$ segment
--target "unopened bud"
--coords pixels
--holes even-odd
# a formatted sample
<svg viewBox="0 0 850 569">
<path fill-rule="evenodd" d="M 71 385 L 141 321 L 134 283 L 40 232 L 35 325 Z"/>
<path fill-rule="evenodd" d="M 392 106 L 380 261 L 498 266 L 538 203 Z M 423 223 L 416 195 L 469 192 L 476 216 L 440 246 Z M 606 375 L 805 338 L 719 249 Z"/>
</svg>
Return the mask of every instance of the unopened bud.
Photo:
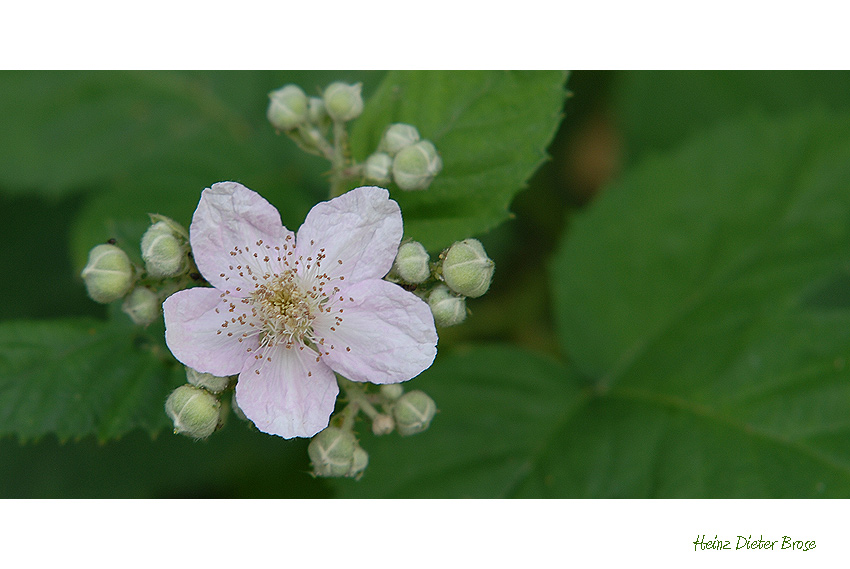
<svg viewBox="0 0 850 569">
<path fill-rule="evenodd" d="M 422 190 L 427 188 L 442 168 L 442 161 L 433 144 L 426 140 L 402 148 L 394 158 L 392 171 L 394 180 L 401 190 Z"/>
<path fill-rule="evenodd" d="M 372 421 L 372 432 L 377 436 L 382 436 L 391 433 L 395 426 L 395 422 L 391 416 L 383 414 L 377 414 Z"/>
<path fill-rule="evenodd" d="M 269 93 L 270 103 L 267 112 L 267 117 L 269 121 L 277 130 L 286 131 L 293 129 L 307 120 L 308 116 L 308 100 L 306 94 L 299 86 L 291 84 Z"/>
<path fill-rule="evenodd" d="M 351 85 L 339 82 L 335 82 L 328 86 L 323 92 L 323 96 L 326 112 L 334 121 L 345 122 L 355 119 L 363 112 L 364 104 L 361 93 L 362 87 L 361 83 Z"/>
<path fill-rule="evenodd" d="M 123 297 L 128 291 L 133 283 L 133 270 L 129 259 L 125 252 L 117 246 L 109 244 L 103 244 L 95 247 L 89 252 L 88 261 L 81 274 L 90 297 L 97 302 L 106 304 Z"/>
<path fill-rule="evenodd" d="M 381 149 L 391 156 L 393 156 L 404 148 L 418 142 L 420 139 L 419 131 L 412 125 L 401 123 L 395 123 L 388 127 L 383 136 L 380 145 Z"/>
<path fill-rule="evenodd" d="M 464 296 L 473 298 L 480 297 L 489 289 L 494 271 L 494 263 L 487 255 L 481 243 L 476 239 L 467 239 L 463 241 L 454 243 L 445 255 L 442 267 L 442 274 L 447 285 L 455 292 Z"/>
<path fill-rule="evenodd" d="M 219 424 L 221 405 L 217 398 L 203 389 L 188 384 L 178 387 L 168 398 L 165 405 L 166 412 L 174 424 L 174 432 L 182 434 L 197 439 L 202 439 L 207 437 L 215 431 Z"/>
<path fill-rule="evenodd" d="M 465 301 L 465 297 L 460 297 L 455 294 L 446 286 L 441 284 L 435 287 L 431 292 L 428 298 L 428 303 L 433 315 L 435 323 L 439 327 L 447 327 L 456 325 L 464 321 L 467 315 Z"/>
<path fill-rule="evenodd" d="M 430 277 L 430 269 L 429 265 L 430 257 L 422 244 L 414 241 L 405 243 L 400 246 L 394 263 L 393 268 L 400 278 L 407 283 L 418 284 L 423 282 Z"/>
<path fill-rule="evenodd" d="M 391 178 L 391 171 L 393 160 L 387 153 L 378 152 L 369 156 L 364 164 L 364 176 L 368 179 L 380 184 L 386 184 L 390 182 Z"/>
<path fill-rule="evenodd" d="M 125 299 L 122 305 L 122 311 L 129 315 L 135 324 L 142 326 L 147 326 L 160 317 L 162 304 L 159 299 L 156 293 L 146 287 L 140 286 L 135 288 Z"/>
<path fill-rule="evenodd" d="M 393 406 L 393 413 L 398 431 L 401 436 L 407 436 L 419 433 L 427 429 L 436 412 L 436 405 L 432 398 L 420 390 L 416 390 L 405 393 Z"/>
<path fill-rule="evenodd" d="M 361 464 L 355 464 L 356 449 L 360 448 L 352 432 L 330 426 L 313 437 L 308 447 L 308 454 L 312 462 L 314 475 L 324 477 L 348 477 L 356 475 L 365 465 L 358 471 L 355 467 Z M 363 456 L 357 456 L 358 460 L 362 462 Z M 368 454 L 365 461 L 368 462 Z"/>
<path fill-rule="evenodd" d="M 187 366 L 186 369 L 187 381 L 192 385 L 203 388 L 213 393 L 219 393 L 226 389 L 230 382 L 230 378 L 217 376 L 212 374 L 199 372 Z"/>
<path fill-rule="evenodd" d="M 152 278 L 164 278 L 176 276 L 186 269 L 186 252 L 178 237 L 166 221 L 158 221 L 149 227 L 143 236 L 141 242 L 141 251 L 147 272 Z"/>
</svg>

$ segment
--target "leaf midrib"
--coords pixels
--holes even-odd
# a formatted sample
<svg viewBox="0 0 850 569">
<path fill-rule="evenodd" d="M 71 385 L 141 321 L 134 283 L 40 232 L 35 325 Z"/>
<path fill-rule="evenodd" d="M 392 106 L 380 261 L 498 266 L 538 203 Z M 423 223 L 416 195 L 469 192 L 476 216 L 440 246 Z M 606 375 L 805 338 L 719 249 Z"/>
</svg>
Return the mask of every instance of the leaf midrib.
<svg viewBox="0 0 850 569">
<path fill-rule="evenodd" d="M 660 407 L 674 408 L 709 420 L 733 429 L 748 437 L 757 437 L 796 452 L 841 472 L 850 478 L 850 466 L 837 462 L 831 457 L 795 441 L 717 413 L 709 407 L 672 396 L 647 391 L 619 387 L 612 389 L 617 380 L 625 376 L 634 363 L 651 349 L 674 325 L 703 304 L 721 285 L 762 257 L 775 241 L 774 237 L 782 232 L 791 208 L 799 194 L 802 179 L 810 173 L 806 166 L 815 150 L 816 144 L 811 143 L 796 163 L 788 168 L 787 183 L 777 184 L 776 188 L 789 187 L 790 191 L 779 202 L 775 208 L 779 214 L 771 217 L 774 221 L 772 230 L 761 233 L 761 240 L 746 248 L 735 258 L 717 271 L 714 276 L 692 294 L 684 298 L 678 309 L 671 312 L 669 316 L 649 334 L 625 350 L 613 367 L 598 380 L 595 391 L 597 397 L 589 396 L 565 411 L 543 437 L 541 444 L 537 446 L 519 468 L 513 484 L 506 489 L 505 497 L 515 496 L 528 477 L 538 469 L 541 457 L 554 445 L 558 435 L 575 416 L 593 400 L 605 398 L 647 402 Z"/>
</svg>

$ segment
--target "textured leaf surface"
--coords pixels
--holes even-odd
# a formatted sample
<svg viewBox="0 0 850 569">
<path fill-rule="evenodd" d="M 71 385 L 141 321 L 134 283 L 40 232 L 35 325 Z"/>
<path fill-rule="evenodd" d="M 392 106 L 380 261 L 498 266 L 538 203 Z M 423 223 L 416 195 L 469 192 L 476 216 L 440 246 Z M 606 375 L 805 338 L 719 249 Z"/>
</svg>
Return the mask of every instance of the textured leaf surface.
<svg viewBox="0 0 850 569">
<path fill-rule="evenodd" d="M 0 105 L 7 113 L 6 123 L 0 135 L 0 188 L 6 191 L 24 191 L 55 195 L 94 185 L 118 192 L 129 178 L 154 174 L 163 168 L 198 175 L 204 188 L 212 183 L 249 174 L 262 175 L 283 170 L 298 172 L 305 166 L 311 176 L 321 161 L 306 158 L 285 136 L 277 137 L 265 117 L 269 91 L 287 82 L 301 83 L 308 92 L 333 80 L 360 80 L 369 84 L 377 78 L 371 72 L 66 72 L 0 72 Z"/>
<path fill-rule="evenodd" d="M 155 161 L 164 157 L 187 154 L 204 142 L 214 152 L 214 142 L 230 135 L 245 135 L 248 125 L 218 99 L 184 76 L 172 73 L 56 72 L 6 72 L 3 76 L 0 98 L 9 118 L 0 138 L 0 145 L 7 150 L 0 159 L 1 178 L 5 187 L 59 194 L 88 185 L 105 183 L 131 169 L 134 164 Z"/>
<path fill-rule="evenodd" d="M 391 186 L 392 197 L 400 203 L 405 217 L 405 231 L 407 236 L 420 241 L 429 249 L 434 250 L 447 246 L 454 241 L 487 231 L 510 217 L 509 204 L 546 157 L 545 151 L 559 124 L 565 96 L 566 74 L 559 72 L 450 72 L 389 72 L 375 94 L 370 95 L 364 113 L 354 124 L 351 141 L 355 158 L 363 160 L 376 149 L 385 128 L 391 123 L 402 122 L 415 125 L 423 138 L 432 141 L 442 156 L 444 169 L 426 191 L 405 192 Z"/>
<path fill-rule="evenodd" d="M 136 427 L 155 432 L 169 425 L 162 406 L 169 392 L 178 385 L 185 382 L 185 373 L 163 349 L 159 338 L 121 321 L 108 324 L 91 319 L 70 319 L 60 321 L 0 322 L 0 435 L 14 434 L 22 440 L 36 439 L 53 432 L 61 440 L 95 435 L 99 440 L 117 438 Z"/>
<path fill-rule="evenodd" d="M 850 496 L 850 283 L 850 191 L 850 120 L 808 114 L 779 122 L 751 118 L 714 130 L 671 155 L 648 160 L 606 193 L 575 222 L 553 265 L 553 282 L 563 348 L 580 371 L 601 393 L 575 418 L 583 433 L 570 447 L 584 449 L 587 468 L 582 486 L 596 496 L 737 497 Z M 625 466 L 627 453 L 642 459 Z"/>
</svg>

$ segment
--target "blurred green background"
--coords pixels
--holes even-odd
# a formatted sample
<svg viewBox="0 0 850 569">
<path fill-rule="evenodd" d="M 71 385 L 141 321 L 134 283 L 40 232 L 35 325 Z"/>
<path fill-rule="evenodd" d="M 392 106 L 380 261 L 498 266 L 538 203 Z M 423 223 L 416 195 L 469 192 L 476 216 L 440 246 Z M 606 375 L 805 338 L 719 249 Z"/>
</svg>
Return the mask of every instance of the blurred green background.
<svg viewBox="0 0 850 569">
<path fill-rule="evenodd" d="M 136 82 L 161 81 L 163 100 L 173 97 L 170 90 L 197 88 L 217 95 L 205 102 L 222 121 L 214 126 L 181 122 L 178 108 L 167 107 L 164 118 L 145 120 L 93 156 L 77 154 L 75 140 L 102 127 L 94 122 L 63 125 L 63 131 L 51 133 L 55 144 L 67 147 L 66 162 L 42 170 L 37 143 L 25 135 L 33 125 L 49 124 L 50 104 L 29 105 L 23 98 L 46 99 L 62 88 L 61 74 L 46 74 L 40 91 L 24 90 L 16 75 L 0 74 L 0 100 L 10 105 L 11 125 L 0 139 L 0 164 L 8 172 L 0 177 L 0 219 L 3 229 L 2 264 L 9 272 L 3 286 L 6 301 L 0 305 L 0 320 L 80 316 L 105 317 L 107 309 L 89 300 L 78 275 L 88 243 L 72 243 L 74 223 L 91 223 L 96 214 L 119 205 L 109 200 L 98 202 L 104 185 L 117 183 L 99 171 L 103 162 L 125 160 L 121 147 L 129 141 L 134 151 L 145 153 L 140 167 L 134 160 L 120 173 L 128 202 L 174 190 L 172 159 L 187 131 L 209 129 L 209 155 L 192 156 L 196 171 L 183 173 L 187 185 L 236 178 L 255 189 L 277 183 L 280 175 L 304 190 L 302 201 L 283 213 L 285 224 L 294 229 L 312 204 L 325 198 L 322 160 L 301 154 L 286 137 L 277 137 L 265 123 L 265 99 L 255 97 L 291 81 L 310 89 L 337 80 L 363 81 L 366 96 L 380 84 L 382 72 L 260 72 L 175 74 L 116 76 L 130 92 Z M 541 166 L 511 205 L 514 217 L 480 238 L 497 267 L 491 292 L 468 304 L 473 314 L 463 325 L 440 331 L 440 357 L 463 353 L 473 345 L 507 343 L 559 361 L 567 359 L 558 341 L 550 284 L 550 260 L 571 227 L 571 220 L 627 169 L 677 147 L 692 135 L 742 116 L 784 117 L 811 108 L 838 113 L 850 110 L 850 77 L 847 73 L 667 72 L 578 71 L 570 74 L 564 118 L 548 150 L 551 159 Z M 102 444 L 92 438 L 60 442 L 53 435 L 21 443 L 12 436 L 0 438 L 0 496 L 7 498 L 79 497 L 84 498 L 222 498 L 331 497 L 358 483 L 310 478 L 305 440 L 285 441 L 253 431 L 235 419 L 228 426 L 205 442 L 195 442 L 163 430 L 155 439 L 139 430 Z M 215 129 L 228 129 L 248 141 L 242 157 L 221 150 Z M 128 112 L 155 116 L 161 111 L 153 100 L 149 108 L 89 109 L 105 123 Z M 133 183 L 134 167 L 162 171 L 162 187 L 142 187 Z M 177 212 L 191 214 L 198 193 L 173 200 Z M 478 495 L 507 495 L 497 486 L 478 488 Z M 90 93 L 65 93 L 65 97 L 78 97 L 81 105 L 97 98 Z M 417 437 L 402 441 L 408 453 L 416 454 Z M 173 127 L 165 132 L 144 127 L 164 121 Z M 279 160 L 280 170 L 271 172 L 262 165 Z M 232 173 L 245 171 L 245 164 L 257 166 L 251 176 Z M 29 115 L 29 108 L 39 108 L 46 116 Z"/>
</svg>

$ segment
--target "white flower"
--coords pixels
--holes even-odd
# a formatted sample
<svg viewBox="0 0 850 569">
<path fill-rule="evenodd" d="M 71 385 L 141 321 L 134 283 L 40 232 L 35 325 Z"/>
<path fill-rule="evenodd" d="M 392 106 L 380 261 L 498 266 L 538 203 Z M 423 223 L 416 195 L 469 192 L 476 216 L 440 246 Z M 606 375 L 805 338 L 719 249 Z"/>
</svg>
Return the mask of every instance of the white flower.
<svg viewBox="0 0 850 569">
<path fill-rule="evenodd" d="M 282 226 L 278 211 L 258 194 L 235 182 L 222 182 L 204 190 L 190 229 L 190 240 L 196 265 L 213 288 L 192 288 L 173 294 L 163 305 L 166 327 L 166 342 L 178 361 L 198 371 L 221 376 L 239 374 L 236 390 L 237 405 L 260 430 L 287 438 L 312 436 L 327 426 L 338 392 L 334 371 L 354 381 L 388 384 L 409 380 L 431 365 L 436 353 L 437 334 L 429 307 L 420 298 L 382 279 L 392 266 L 403 232 L 400 209 L 383 188 L 360 187 L 332 200 L 315 205 L 296 235 Z"/>
</svg>

